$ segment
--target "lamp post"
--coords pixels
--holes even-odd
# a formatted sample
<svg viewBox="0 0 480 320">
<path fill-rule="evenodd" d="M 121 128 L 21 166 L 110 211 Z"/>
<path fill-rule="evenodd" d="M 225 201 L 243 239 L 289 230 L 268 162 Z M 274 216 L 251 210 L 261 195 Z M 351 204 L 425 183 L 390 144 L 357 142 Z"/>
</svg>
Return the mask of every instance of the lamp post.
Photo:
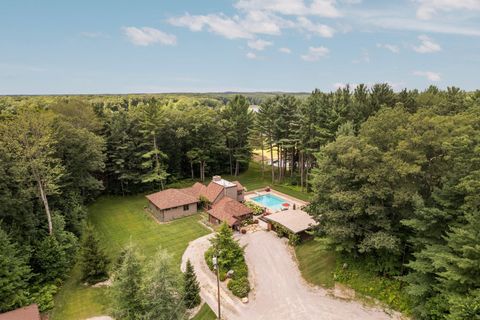
<svg viewBox="0 0 480 320">
<path fill-rule="evenodd" d="M 218 258 L 216 254 L 212 259 L 213 265 L 216 270 L 217 284 L 217 295 L 218 313 L 218 319 L 221 319 L 221 315 L 220 300 L 220 290 L 219 273 Z"/>
</svg>

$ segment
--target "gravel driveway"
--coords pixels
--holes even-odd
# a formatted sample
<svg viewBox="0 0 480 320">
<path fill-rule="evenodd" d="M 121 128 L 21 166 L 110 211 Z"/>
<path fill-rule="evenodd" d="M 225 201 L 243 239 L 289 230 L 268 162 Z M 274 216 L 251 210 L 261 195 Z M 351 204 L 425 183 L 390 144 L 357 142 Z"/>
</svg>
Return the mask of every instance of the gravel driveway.
<svg viewBox="0 0 480 320">
<path fill-rule="evenodd" d="M 305 283 L 291 254 L 286 243 L 271 232 L 260 231 L 243 235 L 237 235 L 241 245 L 246 245 L 246 258 L 249 269 L 250 282 L 252 286 L 252 291 L 249 296 L 249 303 L 244 304 L 230 293 L 225 284 L 221 283 L 221 294 L 222 318 L 230 320 L 243 319 L 270 320 L 293 320 L 330 319 L 334 320 L 357 319 L 391 319 L 396 318 L 379 309 L 363 307 L 359 302 L 340 300 L 327 295 L 327 291 L 320 288 L 313 288 Z M 204 253 L 210 244 L 208 239 L 212 234 L 192 241 L 183 256 L 182 270 L 184 270 L 186 260 L 190 259 L 194 267 L 201 286 L 201 296 L 216 313 L 217 308 L 216 297 L 216 279 L 214 275 L 208 268 L 204 260 Z"/>
</svg>

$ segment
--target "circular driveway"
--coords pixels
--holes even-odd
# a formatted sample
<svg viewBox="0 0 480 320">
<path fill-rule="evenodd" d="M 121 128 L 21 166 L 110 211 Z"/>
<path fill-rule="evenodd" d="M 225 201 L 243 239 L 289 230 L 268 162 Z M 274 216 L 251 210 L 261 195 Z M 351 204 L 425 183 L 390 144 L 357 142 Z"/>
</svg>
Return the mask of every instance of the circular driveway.
<svg viewBox="0 0 480 320">
<path fill-rule="evenodd" d="M 328 295 L 326 290 L 308 285 L 304 281 L 284 239 L 280 239 L 272 232 L 260 231 L 236 236 L 241 244 L 246 246 L 245 250 L 252 290 L 249 296 L 250 302 L 244 305 L 239 298 L 233 296 L 224 283 L 221 283 L 221 293 L 222 319 L 234 320 L 239 319 L 274 320 L 302 320 L 323 319 L 327 320 L 368 319 L 391 319 L 398 318 L 398 315 L 390 315 L 377 308 L 368 308 L 355 301 L 348 301 L 337 299 Z M 194 267 L 201 286 L 201 296 L 216 313 L 217 308 L 216 295 L 216 277 L 208 268 L 204 260 L 204 253 L 211 243 L 207 240 L 213 235 L 209 235 L 192 241 L 182 257 L 182 270 L 184 270 L 186 260 L 190 259 Z"/>
</svg>

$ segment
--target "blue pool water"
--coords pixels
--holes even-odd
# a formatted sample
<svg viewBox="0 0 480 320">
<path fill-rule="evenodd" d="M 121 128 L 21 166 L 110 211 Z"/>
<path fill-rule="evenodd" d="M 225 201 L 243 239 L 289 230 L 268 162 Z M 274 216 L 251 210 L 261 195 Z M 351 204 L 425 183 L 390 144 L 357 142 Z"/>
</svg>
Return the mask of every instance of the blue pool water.
<svg viewBox="0 0 480 320">
<path fill-rule="evenodd" d="M 257 196 L 250 199 L 252 200 L 264 207 L 266 207 L 271 210 L 270 211 L 274 212 L 278 211 L 282 209 L 282 204 L 284 203 L 288 203 L 288 201 L 277 196 L 272 194 L 267 194 L 265 195 Z"/>
</svg>

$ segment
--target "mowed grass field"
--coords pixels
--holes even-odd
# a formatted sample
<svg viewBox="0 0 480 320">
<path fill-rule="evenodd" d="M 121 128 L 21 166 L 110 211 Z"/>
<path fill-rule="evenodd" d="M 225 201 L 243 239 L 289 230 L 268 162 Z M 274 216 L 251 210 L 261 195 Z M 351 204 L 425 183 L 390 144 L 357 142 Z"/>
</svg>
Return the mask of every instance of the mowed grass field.
<svg viewBox="0 0 480 320">
<path fill-rule="evenodd" d="M 192 319 L 193 320 L 211 320 L 216 319 L 216 315 L 215 314 L 207 304 L 205 303 L 198 312 Z"/>
<path fill-rule="evenodd" d="M 143 195 L 126 197 L 102 197 L 89 207 L 89 221 L 95 228 L 104 248 L 113 261 L 118 255 L 121 249 L 131 241 L 139 247 L 143 256 L 148 259 L 161 247 L 168 250 L 177 265 L 180 266 L 181 258 L 189 242 L 210 232 L 197 221 L 202 217 L 198 214 L 165 224 L 158 224 L 143 208 L 147 203 Z M 80 282 L 81 271 L 78 265 L 73 269 L 69 278 L 56 296 L 55 307 L 51 313 L 50 319 L 57 320 L 70 320 L 85 319 L 89 317 L 108 314 L 109 297 L 107 288 L 93 288 L 84 286 Z M 205 317 L 199 319 L 215 319 Z M 203 312 L 208 315 L 208 310 Z M 209 309 L 207 305 L 204 309 Z"/>
<path fill-rule="evenodd" d="M 301 273 L 305 280 L 309 283 L 327 288 L 330 288 L 334 286 L 334 275 L 336 264 L 335 256 L 333 252 L 325 250 L 325 248 L 317 241 L 313 240 L 309 240 L 295 247 L 295 251 Z"/>
</svg>

